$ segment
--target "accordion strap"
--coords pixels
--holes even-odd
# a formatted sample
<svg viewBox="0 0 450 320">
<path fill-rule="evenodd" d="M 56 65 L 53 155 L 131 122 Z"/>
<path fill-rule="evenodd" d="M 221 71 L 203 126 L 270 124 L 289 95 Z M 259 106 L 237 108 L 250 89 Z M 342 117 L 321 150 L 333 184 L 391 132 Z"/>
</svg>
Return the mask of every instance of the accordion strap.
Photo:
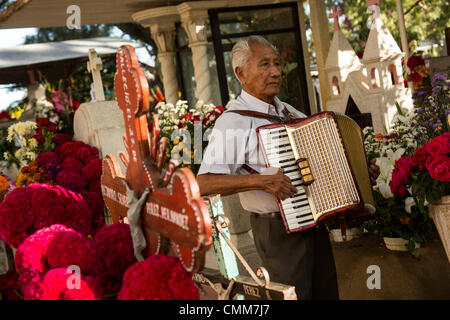
<svg viewBox="0 0 450 320">
<path fill-rule="evenodd" d="M 272 115 L 265 113 L 249 110 L 228 110 L 224 112 L 230 112 L 250 117 L 266 119 L 267 120 L 278 123 L 291 123 L 296 121 L 300 119 L 295 118 L 285 107 L 283 111 L 286 117 L 285 118 L 279 117 L 281 116 Z"/>
</svg>

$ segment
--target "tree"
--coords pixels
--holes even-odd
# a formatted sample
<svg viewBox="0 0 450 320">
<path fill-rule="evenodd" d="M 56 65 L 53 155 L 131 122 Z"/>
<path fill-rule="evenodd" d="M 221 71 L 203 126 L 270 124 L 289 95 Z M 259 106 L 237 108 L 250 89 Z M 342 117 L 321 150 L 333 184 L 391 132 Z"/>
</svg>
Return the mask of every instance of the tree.
<svg viewBox="0 0 450 320">
<path fill-rule="evenodd" d="M 450 0 L 403 0 L 404 11 L 407 36 L 413 43 L 428 39 L 437 43 L 444 35 L 446 27 L 450 26 L 449 14 L 450 10 Z M 344 22 L 341 26 L 342 30 L 354 47 L 356 51 L 363 52 L 369 33 L 368 21 L 372 14 L 366 3 L 366 0 L 326 0 L 328 9 L 331 13 L 331 7 L 334 5 L 338 6 L 343 10 Z M 381 12 L 381 18 L 397 42 L 401 44 L 398 24 L 398 20 L 395 0 L 382 0 L 379 5 Z M 330 24 L 330 33 L 332 33 L 332 25 Z"/>
</svg>

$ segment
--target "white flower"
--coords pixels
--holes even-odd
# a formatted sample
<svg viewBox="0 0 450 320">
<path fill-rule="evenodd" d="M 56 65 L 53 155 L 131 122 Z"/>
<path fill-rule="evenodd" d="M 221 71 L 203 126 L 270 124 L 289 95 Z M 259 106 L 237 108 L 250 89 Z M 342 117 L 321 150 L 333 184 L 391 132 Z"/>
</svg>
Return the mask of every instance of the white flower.
<svg viewBox="0 0 450 320">
<path fill-rule="evenodd" d="M 409 197 L 405 199 L 405 211 L 410 214 L 412 213 L 411 210 L 412 206 L 415 206 L 416 205 L 415 201 L 413 197 Z"/>
<path fill-rule="evenodd" d="M 377 183 L 377 185 L 376 186 L 384 198 L 386 199 L 390 198 L 394 196 L 388 183 L 384 182 L 380 182 L 382 183 Z"/>
</svg>

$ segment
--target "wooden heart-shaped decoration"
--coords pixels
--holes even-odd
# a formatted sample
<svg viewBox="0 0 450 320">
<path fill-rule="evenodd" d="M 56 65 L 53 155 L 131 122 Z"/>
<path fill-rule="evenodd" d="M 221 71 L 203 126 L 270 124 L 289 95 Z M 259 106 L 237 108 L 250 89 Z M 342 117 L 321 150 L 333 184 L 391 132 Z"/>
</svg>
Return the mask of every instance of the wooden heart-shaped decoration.
<svg viewBox="0 0 450 320">
<path fill-rule="evenodd" d="M 146 188 L 151 190 L 141 214 L 140 222 L 147 240 L 147 247 L 145 251 L 147 256 L 159 253 L 168 254 L 170 250 L 179 257 L 185 269 L 194 272 L 198 271 L 204 266 L 205 253 L 212 243 L 211 223 L 208 208 L 200 196 L 198 184 L 191 170 L 186 168 L 177 169 L 178 163 L 172 160 L 163 168 L 166 153 L 167 141 L 166 137 L 160 138 L 160 132 L 158 115 L 154 115 L 151 143 L 149 141 L 146 111 L 148 111 L 149 98 L 148 84 L 143 71 L 139 66 L 133 47 L 125 45 L 119 48 L 117 55 L 117 72 L 115 76 L 115 88 L 118 106 L 124 114 L 125 132 L 123 139 L 126 150 L 118 153 L 126 169 L 126 174 L 122 175 L 118 162 L 113 155 L 107 155 L 103 162 L 102 189 L 103 196 L 114 222 L 121 221 L 126 216 L 129 208 L 128 197 L 131 193 L 139 199 Z M 167 187 L 171 181 L 171 186 Z"/>
</svg>

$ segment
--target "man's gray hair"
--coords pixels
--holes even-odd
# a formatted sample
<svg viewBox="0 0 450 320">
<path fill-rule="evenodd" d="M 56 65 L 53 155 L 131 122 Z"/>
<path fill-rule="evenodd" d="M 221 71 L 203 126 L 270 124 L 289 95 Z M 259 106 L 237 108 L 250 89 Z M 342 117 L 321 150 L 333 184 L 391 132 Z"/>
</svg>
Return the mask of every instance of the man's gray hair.
<svg viewBox="0 0 450 320">
<path fill-rule="evenodd" d="M 236 73 L 236 68 L 239 67 L 243 68 L 247 68 L 248 62 L 252 54 L 251 49 L 251 44 L 258 44 L 267 46 L 273 49 L 278 56 L 279 52 L 277 48 L 262 36 L 254 35 L 247 38 L 240 40 L 233 46 L 232 51 L 232 67 L 235 74 L 236 78 L 240 81 Z"/>
</svg>

